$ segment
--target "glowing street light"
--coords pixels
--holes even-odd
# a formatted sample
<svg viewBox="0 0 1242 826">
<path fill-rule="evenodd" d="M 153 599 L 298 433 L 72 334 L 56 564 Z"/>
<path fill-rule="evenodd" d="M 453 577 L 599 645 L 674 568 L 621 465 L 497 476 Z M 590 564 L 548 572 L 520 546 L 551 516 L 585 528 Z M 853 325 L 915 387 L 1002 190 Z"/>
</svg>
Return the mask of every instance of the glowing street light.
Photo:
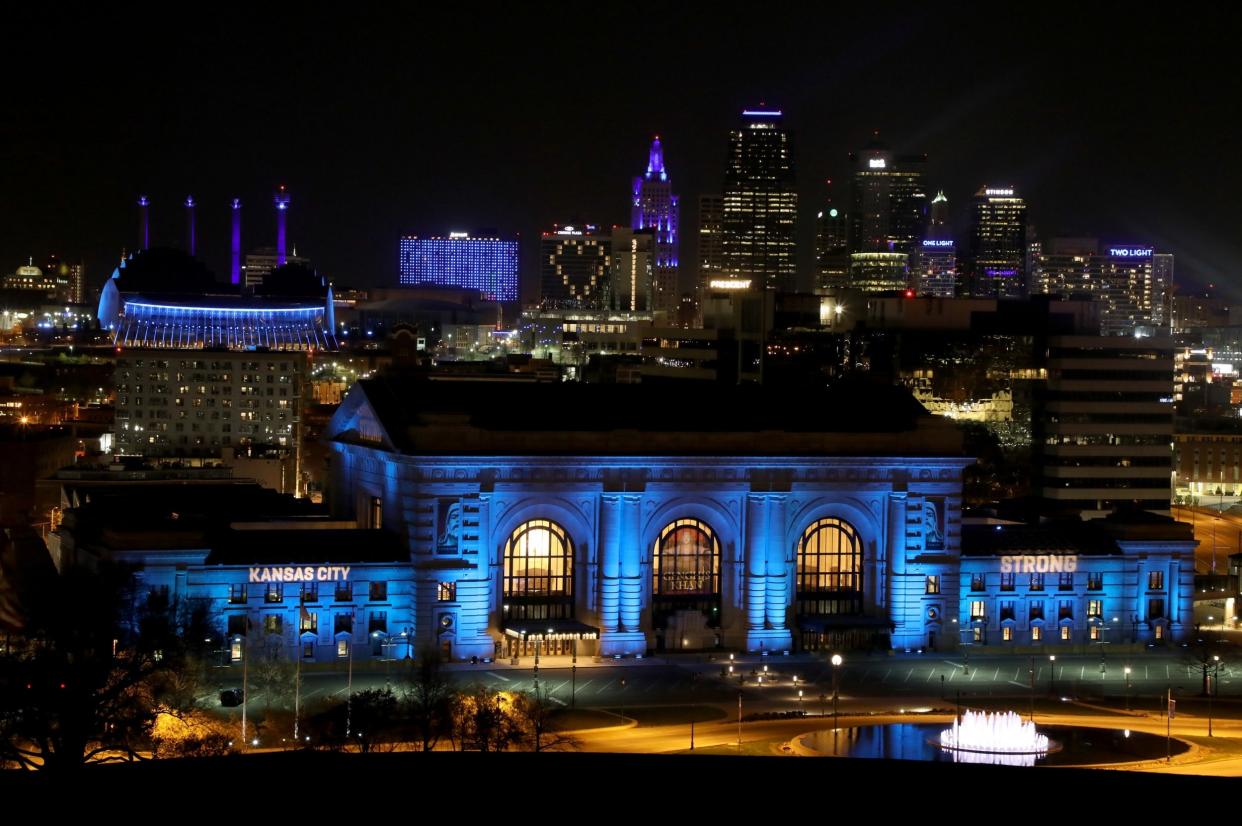
<svg viewBox="0 0 1242 826">
<path fill-rule="evenodd" d="M 840 654 L 834 654 L 831 659 L 833 667 L 833 728 L 837 729 L 838 717 L 839 683 L 839 673 L 843 660 Z"/>
</svg>

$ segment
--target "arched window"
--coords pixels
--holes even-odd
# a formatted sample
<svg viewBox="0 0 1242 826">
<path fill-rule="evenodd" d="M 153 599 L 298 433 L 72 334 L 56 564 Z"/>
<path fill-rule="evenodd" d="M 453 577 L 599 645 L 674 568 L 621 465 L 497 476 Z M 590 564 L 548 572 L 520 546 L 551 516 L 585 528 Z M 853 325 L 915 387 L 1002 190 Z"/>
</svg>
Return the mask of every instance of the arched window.
<svg viewBox="0 0 1242 826">
<path fill-rule="evenodd" d="M 718 628 L 720 623 L 720 543 L 710 526 L 697 519 L 680 519 L 666 525 L 654 543 L 652 561 L 652 612 L 654 629 L 665 629 L 673 615 L 683 611 L 700 612 L 703 616 L 703 623 L 709 628 Z M 675 647 L 704 647 L 714 643 L 711 639 L 705 644 L 700 640 L 696 643 L 679 644 Z"/>
<path fill-rule="evenodd" d="M 804 615 L 862 614 L 862 542 L 856 530 L 847 522 L 834 518 L 824 518 L 810 525 L 803 534 L 798 547 L 797 570 L 798 613 Z"/>
<path fill-rule="evenodd" d="M 708 525 L 693 519 L 682 519 L 669 524 L 662 531 L 655 545 L 653 556 L 653 594 L 668 596 L 712 595 L 719 591 L 719 543 Z"/>
<path fill-rule="evenodd" d="M 510 536 L 504 549 L 502 590 L 505 618 L 510 619 L 545 619 L 570 618 L 573 614 L 573 546 L 562 527 L 548 520 L 531 520 L 520 525 Z"/>
</svg>

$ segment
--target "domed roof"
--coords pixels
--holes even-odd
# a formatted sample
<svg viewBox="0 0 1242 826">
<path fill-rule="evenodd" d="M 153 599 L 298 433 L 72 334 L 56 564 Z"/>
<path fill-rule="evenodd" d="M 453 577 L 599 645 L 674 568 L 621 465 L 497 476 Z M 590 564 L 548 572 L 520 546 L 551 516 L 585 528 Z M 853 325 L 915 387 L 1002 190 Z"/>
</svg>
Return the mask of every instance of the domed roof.
<svg viewBox="0 0 1242 826">
<path fill-rule="evenodd" d="M 210 270 L 199 260 L 181 250 L 157 247 L 138 251 L 129 256 L 119 271 L 118 286 L 122 292 L 196 293 L 203 294 L 221 291 L 221 287 Z"/>
<path fill-rule="evenodd" d="M 16 276 L 35 277 L 41 277 L 43 273 L 39 267 L 27 265 L 23 265 L 18 267 L 15 272 Z"/>
</svg>

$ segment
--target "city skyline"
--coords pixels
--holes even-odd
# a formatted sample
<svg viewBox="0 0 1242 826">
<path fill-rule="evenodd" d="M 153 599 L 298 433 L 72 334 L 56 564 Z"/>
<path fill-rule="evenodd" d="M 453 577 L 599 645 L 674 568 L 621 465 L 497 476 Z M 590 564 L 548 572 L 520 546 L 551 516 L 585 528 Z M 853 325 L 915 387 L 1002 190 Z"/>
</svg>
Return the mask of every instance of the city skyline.
<svg viewBox="0 0 1242 826">
<path fill-rule="evenodd" d="M 209 23 L 187 39 L 180 71 L 164 75 L 151 70 L 176 56 L 156 30 L 133 29 L 141 50 L 101 50 L 110 39 L 87 27 L 63 30 L 64 68 L 98 68 L 66 86 L 52 72 L 19 85 L 9 141 L 16 197 L 4 203 L 4 269 L 57 252 L 65 260 L 83 259 L 95 287 L 134 240 L 133 198 L 142 193 L 152 199 L 152 244 L 182 244 L 185 196 L 196 198 L 199 254 L 221 279 L 230 271 L 227 206 L 235 196 L 244 202 L 243 248 L 273 245 L 270 192 L 283 182 L 295 195 L 288 238 L 338 285 L 378 286 L 396 284 L 395 240 L 404 234 L 434 234 L 452 226 L 491 226 L 522 237 L 523 295 L 536 295 L 538 232 L 554 223 L 593 220 L 624 225 L 629 207 L 618 195 L 658 133 L 684 204 L 718 191 L 729 131 L 741 110 L 762 100 L 781 109 L 798 142 L 798 286 L 810 287 L 815 213 L 824 179 L 847 181 L 849 153 L 863 148 L 876 132 L 897 153 L 927 153 L 926 188 L 947 193 L 960 234 L 972 193 L 989 181 L 1008 181 L 1024 193 L 1039 236 L 1082 235 L 1152 244 L 1177 255 L 1179 280 L 1193 284 L 1231 278 L 1242 251 L 1231 238 L 1240 210 L 1228 196 L 1235 171 L 1184 160 L 1226 139 L 1237 112 L 1232 56 L 1210 46 L 1215 35 L 1183 20 L 1160 32 L 1101 10 L 1078 15 L 1072 29 L 1054 15 L 1026 17 L 1018 26 L 991 17 L 922 13 L 895 19 L 849 12 L 834 16 L 833 37 L 778 33 L 735 64 L 716 61 L 717 50 L 748 43 L 723 10 L 719 21 L 671 9 L 648 39 L 626 54 L 587 54 L 557 38 L 537 61 L 514 63 L 506 27 L 531 22 L 498 14 L 478 22 L 474 63 L 450 59 L 460 28 L 411 59 L 371 21 L 345 21 L 327 36 L 312 18 L 291 21 L 286 51 L 261 49 L 268 28 L 260 21 L 249 29 Z M 655 93 L 616 89 L 590 96 L 598 78 L 623 77 L 659 53 L 677 67 Z M 680 289 L 689 290 L 698 267 L 697 209 L 683 214 Z M 1097 47 L 1063 69 L 1057 56 L 1081 30 L 1098 33 Z M 418 39 L 453 20 L 432 15 Z M 563 70 L 576 58 L 588 59 L 581 74 Z M 706 27 L 698 38 L 685 37 L 692 22 Z M 1193 53 L 1166 47 L 1199 42 Z M 50 25 L 35 18 L 26 27 L 38 31 Z M 1206 79 L 1183 89 L 1187 75 Z"/>
</svg>

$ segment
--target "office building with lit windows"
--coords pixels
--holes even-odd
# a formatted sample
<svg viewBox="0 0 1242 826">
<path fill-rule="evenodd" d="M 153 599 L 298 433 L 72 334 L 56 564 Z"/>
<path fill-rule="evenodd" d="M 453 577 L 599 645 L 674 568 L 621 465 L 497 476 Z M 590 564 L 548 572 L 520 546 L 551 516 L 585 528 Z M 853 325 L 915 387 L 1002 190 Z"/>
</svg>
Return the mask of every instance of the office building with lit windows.
<svg viewBox="0 0 1242 826">
<path fill-rule="evenodd" d="M 744 110 L 740 125 L 731 132 L 724 184 L 721 219 L 721 237 L 722 277 L 734 279 L 750 279 L 756 289 L 793 291 L 796 270 L 795 233 L 797 206 L 791 136 L 783 124 L 781 110 L 762 109 Z"/>
<path fill-rule="evenodd" d="M 516 302 L 519 298 L 518 267 L 518 242 L 516 238 L 476 237 L 464 232 L 451 232 L 448 237 L 434 237 L 402 236 L 399 246 L 399 281 L 404 286 L 459 287 L 478 291 L 486 301 Z"/>
<path fill-rule="evenodd" d="M 609 305 L 612 272 L 611 235 L 593 225 L 556 225 L 553 230 L 542 232 L 540 244 L 541 304 L 547 308 L 605 309 Z"/>
<path fill-rule="evenodd" d="M 973 200 L 971 213 L 972 221 L 969 239 L 969 295 L 975 297 L 1005 298 L 1022 297 L 1028 294 L 1027 274 L 1027 237 L 1026 204 L 1013 187 L 984 186 L 978 191 Z"/>
</svg>

